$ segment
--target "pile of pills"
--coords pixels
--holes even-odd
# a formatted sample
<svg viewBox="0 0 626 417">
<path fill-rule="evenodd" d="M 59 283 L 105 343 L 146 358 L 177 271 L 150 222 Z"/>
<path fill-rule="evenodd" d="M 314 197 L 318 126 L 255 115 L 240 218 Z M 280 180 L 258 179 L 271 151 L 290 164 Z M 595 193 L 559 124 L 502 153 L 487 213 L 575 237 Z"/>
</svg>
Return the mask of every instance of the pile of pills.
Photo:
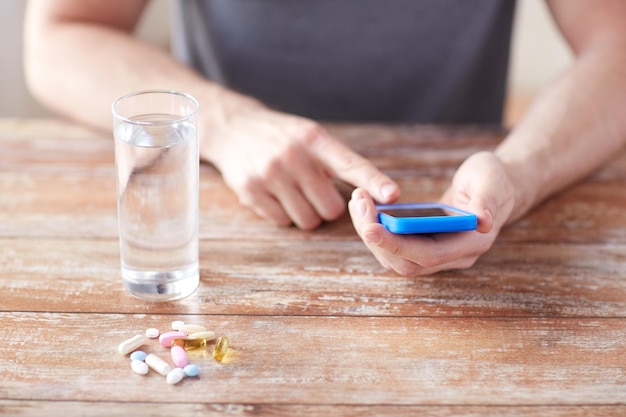
<svg viewBox="0 0 626 417">
<path fill-rule="evenodd" d="M 193 324 L 186 324 L 181 321 L 174 321 L 171 326 L 173 330 L 161 334 L 157 328 L 150 328 L 146 330 L 145 335 L 138 334 L 120 343 L 118 347 L 118 352 L 123 355 L 130 354 L 132 372 L 142 375 L 148 374 L 150 369 L 166 377 L 166 383 L 171 384 L 177 384 L 186 377 L 198 377 L 199 369 L 197 365 L 189 363 L 188 351 L 205 349 L 208 342 L 215 339 L 215 333 L 202 326 Z M 172 366 L 167 362 L 155 354 L 150 354 L 138 349 L 147 342 L 146 338 L 151 339 L 158 339 L 161 346 L 170 349 Z M 229 339 L 225 336 L 221 336 L 217 341 L 212 354 L 213 358 L 221 363 L 228 352 Z"/>
</svg>

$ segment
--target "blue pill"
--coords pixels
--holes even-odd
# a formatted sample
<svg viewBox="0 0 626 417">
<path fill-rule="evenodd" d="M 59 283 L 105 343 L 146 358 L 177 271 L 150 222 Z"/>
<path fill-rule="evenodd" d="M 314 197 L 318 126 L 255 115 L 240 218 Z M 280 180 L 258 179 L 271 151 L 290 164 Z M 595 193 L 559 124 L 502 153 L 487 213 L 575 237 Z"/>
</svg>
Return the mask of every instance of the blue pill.
<svg viewBox="0 0 626 417">
<path fill-rule="evenodd" d="M 188 377 L 195 377 L 199 375 L 199 369 L 197 365 L 193 364 L 189 364 L 183 368 L 184 374 Z"/>
<path fill-rule="evenodd" d="M 139 350 L 138 350 L 131 353 L 130 358 L 132 360 L 144 361 L 147 355 L 146 352 Z"/>
</svg>

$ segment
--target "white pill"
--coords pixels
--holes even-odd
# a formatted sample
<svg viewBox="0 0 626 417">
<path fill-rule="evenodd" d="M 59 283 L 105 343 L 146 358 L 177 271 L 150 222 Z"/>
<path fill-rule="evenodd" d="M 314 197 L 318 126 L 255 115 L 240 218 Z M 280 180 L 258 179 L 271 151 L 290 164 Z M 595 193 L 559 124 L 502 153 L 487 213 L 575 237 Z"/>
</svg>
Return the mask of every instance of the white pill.
<svg viewBox="0 0 626 417">
<path fill-rule="evenodd" d="M 203 332 L 192 333 L 187 336 L 187 339 L 197 339 L 201 338 L 207 340 L 205 341 L 209 341 L 215 339 L 215 333 L 212 331 L 201 331 Z"/>
<path fill-rule="evenodd" d="M 166 376 L 170 372 L 172 368 L 169 364 L 159 357 L 153 354 L 149 354 L 145 359 L 145 363 L 152 369 L 161 375 Z"/>
<path fill-rule="evenodd" d="M 174 320 L 171 324 L 171 328 L 174 330 L 178 331 L 180 327 L 184 325 L 184 322 L 179 320 L 175 321 Z"/>
<path fill-rule="evenodd" d="M 144 362 L 139 360 L 132 360 L 131 363 L 131 369 L 136 373 L 142 375 L 146 375 L 149 371 L 148 365 Z"/>
<path fill-rule="evenodd" d="M 185 375 L 184 370 L 181 368 L 174 368 L 167 374 L 166 379 L 167 383 L 173 385 L 178 383 L 184 379 Z"/>
<path fill-rule="evenodd" d="M 142 334 L 138 334 L 128 339 L 118 345 L 118 353 L 125 355 L 137 349 L 145 343 L 145 338 Z"/>
<path fill-rule="evenodd" d="M 158 337 L 160 333 L 158 329 L 156 328 L 148 328 L 145 333 L 146 337 L 153 339 Z"/>
<path fill-rule="evenodd" d="M 207 331 L 207 329 L 203 326 L 191 324 L 185 324 L 181 326 L 180 326 L 178 330 L 183 332 L 189 334 Z"/>
</svg>

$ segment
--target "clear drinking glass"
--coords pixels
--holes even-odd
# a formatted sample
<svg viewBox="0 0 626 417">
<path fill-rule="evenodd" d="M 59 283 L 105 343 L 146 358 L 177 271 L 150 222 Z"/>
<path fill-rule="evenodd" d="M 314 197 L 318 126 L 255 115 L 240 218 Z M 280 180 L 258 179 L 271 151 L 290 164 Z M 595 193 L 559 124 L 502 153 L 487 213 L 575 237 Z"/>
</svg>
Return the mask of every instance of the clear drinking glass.
<svg viewBox="0 0 626 417">
<path fill-rule="evenodd" d="M 112 105 L 117 177 L 117 198 L 122 278 L 124 286 L 129 293 L 141 299 L 156 301 L 176 300 L 189 295 L 195 291 L 199 284 L 198 243 L 198 221 L 199 165 L 197 128 L 198 102 L 191 96 L 180 92 L 155 90 L 136 92 L 120 97 Z"/>
</svg>

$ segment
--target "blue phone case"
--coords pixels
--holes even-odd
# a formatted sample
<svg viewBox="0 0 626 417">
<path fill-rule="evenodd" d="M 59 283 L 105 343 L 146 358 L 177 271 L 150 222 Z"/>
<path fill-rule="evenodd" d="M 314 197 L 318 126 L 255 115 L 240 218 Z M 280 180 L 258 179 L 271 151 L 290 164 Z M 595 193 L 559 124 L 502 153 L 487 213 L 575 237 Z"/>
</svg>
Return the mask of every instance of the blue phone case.
<svg viewBox="0 0 626 417">
<path fill-rule="evenodd" d="M 407 204 L 398 204 L 376 205 L 379 215 L 379 222 L 385 226 L 390 232 L 397 234 L 409 234 L 432 233 L 455 232 L 475 230 L 477 226 L 477 217 L 476 215 L 460 209 L 438 203 L 409 203 Z M 446 212 L 446 214 L 423 217 L 417 216 L 413 217 L 398 217 L 382 212 L 385 210 L 391 210 L 396 211 L 409 210 L 413 211 L 416 210 L 440 209 Z"/>
</svg>

